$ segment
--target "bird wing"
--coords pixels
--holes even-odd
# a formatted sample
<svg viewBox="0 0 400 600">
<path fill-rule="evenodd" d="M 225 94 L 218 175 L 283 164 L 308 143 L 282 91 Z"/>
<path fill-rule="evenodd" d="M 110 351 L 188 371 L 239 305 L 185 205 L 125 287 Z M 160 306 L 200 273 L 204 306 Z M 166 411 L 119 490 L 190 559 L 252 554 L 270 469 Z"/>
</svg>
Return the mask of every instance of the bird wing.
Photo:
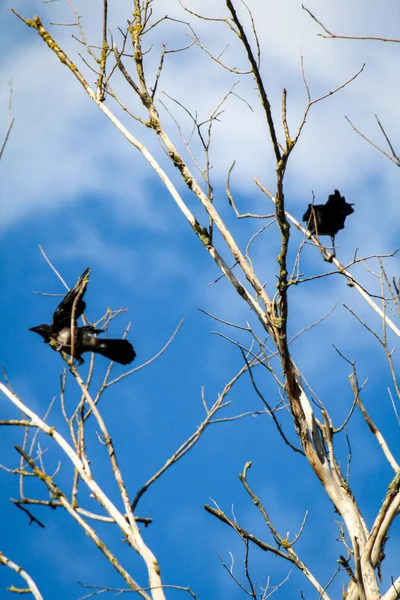
<svg viewBox="0 0 400 600">
<path fill-rule="evenodd" d="M 87 325 L 79 327 L 79 331 L 83 333 L 94 334 L 101 334 L 105 332 L 105 330 L 103 329 L 98 329 L 91 325 Z"/>
<path fill-rule="evenodd" d="M 310 218 L 311 214 L 311 204 L 309 204 L 308 207 L 307 211 L 304 214 L 302 218 L 303 221 L 308 222 Z"/>
<path fill-rule="evenodd" d="M 75 305 L 75 310 L 74 317 L 76 321 L 79 318 L 85 310 L 86 304 L 82 299 L 87 286 L 90 272 L 90 268 L 87 268 L 78 280 L 76 284 L 65 296 L 58 306 L 53 316 L 52 325 L 54 332 L 58 332 L 65 327 L 70 327 L 72 313 Z"/>
<path fill-rule="evenodd" d="M 309 204 L 306 212 L 303 216 L 303 221 L 307 221 L 307 228 L 309 232 L 313 234 L 318 233 L 318 235 L 323 234 L 325 218 L 325 205 L 317 204 Z"/>
</svg>

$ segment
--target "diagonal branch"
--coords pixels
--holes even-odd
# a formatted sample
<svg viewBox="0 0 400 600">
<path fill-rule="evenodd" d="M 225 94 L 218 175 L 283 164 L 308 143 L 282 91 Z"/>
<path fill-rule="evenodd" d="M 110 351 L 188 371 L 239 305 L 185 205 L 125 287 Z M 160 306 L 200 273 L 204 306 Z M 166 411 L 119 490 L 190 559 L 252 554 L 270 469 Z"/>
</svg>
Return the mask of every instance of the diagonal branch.
<svg viewBox="0 0 400 600">
<path fill-rule="evenodd" d="M 237 14 L 236 10 L 231 0 L 226 0 L 226 4 L 231 14 L 233 22 L 234 22 L 238 30 L 238 35 L 244 46 L 251 66 L 260 96 L 262 105 L 264 110 L 269 129 L 270 134 L 277 163 L 279 163 L 281 159 L 281 152 L 274 125 L 271 107 L 260 72 L 258 63 L 255 57 L 246 34 Z"/>
<path fill-rule="evenodd" d="M 22 590 L 13 586 L 12 585 L 7 591 L 14 592 L 20 594 L 30 593 L 37 600 L 44 600 L 39 590 L 34 581 L 27 572 L 18 565 L 9 559 L 0 551 L 0 564 L 8 567 L 20 575 L 24 579 L 28 586 L 28 590 Z"/>
<path fill-rule="evenodd" d="M 96 545 L 123 578 L 132 590 L 136 591 L 145 600 L 151 600 L 150 596 L 144 592 L 141 588 L 132 578 L 127 571 L 123 568 L 104 542 L 99 538 L 95 531 L 82 517 L 71 504 L 63 492 L 57 487 L 52 478 L 46 475 L 42 470 L 38 468 L 36 464 L 26 452 L 19 447 L 15 446 L 16 450 L 21 454 L 36 476 L 45 483 L 51 495 L 57 499 L 60 503 L 75 520 Z"/>
<path fill-rule="evenodd" d="M 73 449 L 54 427 L 50 427 L 42 420 L 0 381 L 0 391 L 24 414 L 31 419 L 32 423 L 55 441 L 70 460 L 93 495 L 99 503 L 113 519 L 117 523 L 130 546 L 138 552 L 146 564 L 150 585 L 154 590 L 153 596 L 154 600 L 166 600 L 163 591 L 159 565 L 154 555 L 151 551 L 145 544 L 141 536 L 138 526 L 134 520 L 128 522 L 92 477 L 87 471 L 84 464 Z"/>
<path fill-rule="evenodd" d="M 337 258 L 329 255 L 329 262 L 332 262 L 337 268 L 338 272 L 346 277 L 351 284 L 373 309 L 392 330 L 400 338 L 400 331 L 393 322 L 371 298 L 369 294 L 361 287 L 351 274 Z M 301 225 L 298 220 L 294 218 L 291 214 L 285 211 L 287 217 L 290 222 L 305 235 L 318 247 L 323 255 L 326 256 L 326 252 L 323 247 L 315 236 L 307 232 L 306 228 Z M 258 180 L 257 178 L 254 178 L 255 182 L 266 195 L 275 203 L 275 199 Z"/>
</svg>

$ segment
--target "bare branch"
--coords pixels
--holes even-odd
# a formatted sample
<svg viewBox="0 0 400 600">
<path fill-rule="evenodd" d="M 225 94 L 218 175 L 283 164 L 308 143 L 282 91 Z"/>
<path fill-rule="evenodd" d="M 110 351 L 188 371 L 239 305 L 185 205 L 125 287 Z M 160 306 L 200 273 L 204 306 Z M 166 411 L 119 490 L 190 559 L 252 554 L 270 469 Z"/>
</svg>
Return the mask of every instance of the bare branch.
<svg viewBox="0 0 400 600">
<path fill-rule="evenodd" d="M 8 591 L 17 593 L 22 594 L 27 593 L 31 593 L 35 600 L 43 600 L 43 597 L 40 592 L 34 581 L 27 572 L 18 565 L 9 559 L 0 551 L 0 564 L 4 565 L 8 567 L 22 577 L 25 581 L 28 587 L 28 590 L 22 590 L 13 586 L 7 589 Z"/>
<path fill-rule="evenodd" d="M 356 133 L 365 140 L 371 145 L 378 150 L 388 158 L 395 164 L 400 167 L 400 159 L 394 152 L 388 138 L 385 136 L 392 151 L 393 156 L 387 153 L 386 151 L 376 144 L 369 138 L 359 130 L 355 126 L 349 118 L 346 115 L 345 118 L 351 126 Z"/>
<path fill-rule="evenodd" d="M 348 36 L 335 34 L 333 33 L 319 21 L 311 11 L 302 4 L 303 11 L 304 9 L 316 23 L 325 31 L 327 35 L 318 34 L 318 36 L 328 39 L 340 39 L 357 40 L 361 40 L 380 41 L 387 42 L 400 43 L 400 39 L 372 36 Z"/>
<path fill-rule="evenodd" d="M 395 334 L 400 337 L 400 331 L 387 315 L 375 304 L 369 295 L 339 261 L 335 256 L 330 260 L 337 268 L 339 273 L 345 276 L 351 284 L 366 301 L 374 311 L 378 313 L 387 326 L 390 327 Z M 301 225 L 291 214 L 286 211 L 286 216 L 303 234 L 307 235 L 320 250 L 324 252 L 323 248 L 317 238 L 311 234 L 307 232 L 306 228 Z M 270 194 L 258 180 L 257 178 L 254 178 L 256 183 L 273 202 L 275 202 L 275 198 Z"/>
<path fill-rule="evenodd" d="M 22 402 L 17 396 L 8 390 L 4 384 L 0 382 L 0 391 L 38 427 L 55 441 L 70 460 L 93 495 L 100 504 L 116 522 L 123 533 L 127 541 L 142 557 L 146 565 L 148 572 L 150 584 L 160 589 L 153 594 L 154 600 L 166 600 L 162 591 L 159 567 L 156 559 L 154 555 L 144 543 L 137 525 L 131 514 L 128 501 L 128 511 L 129 521 L 122 515 L 88 472 L 84 462 L 79 458 L 74 450 L 58 432 L 54 427 L 50 427 L 25 405 Z M 94 413 L 97 411 L 87 391 L 85 397 Z M 26 455 L 24 457 L 32 468 L 36 468 L 35 463 Z M 83 389 L 84 385 L 78 376 L 76 379 Z M 81 519 L 80 515 L 74 515 L 75 520 Z M 46 482 L 51 481 L 51 478 L 47 477 Z M 67 503 L 64 508 L 68 508 Z"/>
</svg>

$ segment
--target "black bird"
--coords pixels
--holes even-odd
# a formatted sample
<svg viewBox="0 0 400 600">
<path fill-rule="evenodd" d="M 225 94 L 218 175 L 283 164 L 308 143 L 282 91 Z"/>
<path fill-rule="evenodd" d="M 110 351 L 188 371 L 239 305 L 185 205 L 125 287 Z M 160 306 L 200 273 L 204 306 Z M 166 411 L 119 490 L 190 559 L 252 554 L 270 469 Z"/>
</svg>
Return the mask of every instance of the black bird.
<svg viewBox="0 0 400 600">
<path fill-rule="evenodd" d="M 317 205 L 309 204 L 307 210 L 303 216 L 302 220 L 307 222 L 307 228 L 312 234 L 321 235 L 329 235 L 332 240 L 332 246 L 334 246 L 334 239 L 339 230 L 344 229 L 345 221 L 346 217 L 354 212 L 353 204 L 346 203 L 345 199 L 338 190 L 334 190 L 334 194 L 330 195 L 326 203 Z"/>
<path fill-rule="evenodd" d="M 92 334 L 102 334 L 104 330 L 89 326 L 78 327 L 77 320 L 85 310 L 86 304 L 82 299 L 86 289 L 91 268 L 87 268 L 74 287 L 65 296 L 54 313 L 51 325 L 43 324 L 29 329 L 44 337 L 44 343 L 50 344 L 53 350 L 71 355 L 77 360 L 79 365 L 85 363 L 81 355 L 85 352 L 92 352 L 100 354 L 113 361 L 124 365 L 129 364 L 134 360 L 136 354 L 130 342 L 124 339 L 99 339 Z M 74 326 L 74 340 L 73 349 L 71 343 L 72 339 L 71 328 L 72 322 Z"/>
</svg>

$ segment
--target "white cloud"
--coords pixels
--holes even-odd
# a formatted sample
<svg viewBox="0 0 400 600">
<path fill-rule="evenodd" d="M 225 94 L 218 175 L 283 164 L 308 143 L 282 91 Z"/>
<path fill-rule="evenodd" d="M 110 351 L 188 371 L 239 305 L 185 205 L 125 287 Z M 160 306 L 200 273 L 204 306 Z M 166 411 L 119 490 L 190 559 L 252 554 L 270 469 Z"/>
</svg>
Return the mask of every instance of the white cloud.
<svg viewBox="0 0 400 600">
<path fill-rule="evenodd" d="M 320 202 L 337 186 L 357 207 L 346 230 L 338 238 L 340 255 L 350 257 L 357 245 L 361 254 L 392 251 L 398 235 L 395 216 L 398 212 L 396 167 L 353 132 L 343 117 L 347 114 L 362 131 L 383 143 L 373 116 L 378 113 L 394 142 L 400 133 L 396 113 L 399 82 L 391 75 L 397 68 L 396 45 L 321 39 L 319 28 L 295 0 L 271 4 L 255 0 L 251 3 L 262 49 L 261 69 L 271 101 L 276 125 L 280 132 L 281 93 L 284 86 L 288 88 L 288 118 L 293 136 L 307 102 L 300 66 L 300 52 L 304 54 L 306 75 L 313 98 L 331 90 L 350 78 L 365 61 L 368 66 L 356 81 L 337 94 L 312 108 L 300 141 L 291 158 L 287 172 L 286 199 L 288 209 L 299 218 L 313 191 Z M 69 205 L 72 212 L 83 199 L 100 197 L 123 223 L 157 232 L 168 230 L 178 214 L 165 195 L 163 185 L 155 184 L 151 169 L 85 96 L 81 87 L 35 34 L 10 15 L 10 33 L 17 31 L 25 45 L 18 45 L 1 72 L 1 82 L 13 77 L 15 126 L 2 164 L 3 195 L 10 200 L 2 205 L 2 224 L 15 224 L 39 211 L 56 211 Z M 243 77 L 234 91 L 252 105 L 253 113 L 242 100 L 233 96 L 227 100 L 220 122 L 215 123 L 211 155 L 217 208 L 230 221 L 224 189 L 227 171 L 233 160 L 237 160 L 231 186 L 243 211 L 257 204 L 257 212 L 270 212 L 272 204 L 261 196 L 252 179 L 255 174 L 274 192 L 275 167 L 268 132 L 252 76 Z M 160 87 L 186 106 L 204 121 L 239 77 L 223 70 L 196 47 L 185 53 L 167 55 Z M 342 0 L 333 8 L 310 3 L 309 8 L 334 31 L 348 33 L 382 33 L 393 36 L 390 24 L 398 13 L 390 2 L 367 12 L 360 1 L 349 6 Z M 165 14 L 193 22 L 197 33 L 213 52 L 219 52 L 229 43 L 223 59 L 228 63 L 246 69 L 243 50 L 224 24 L 192 19 L 177 3 L 155 3 L 155 17 Z M 181 182 L 177 171 L 169 162 L 152 133 L 131 120 L 117 107 L 116 112 L 140 139 L 144 140 L 166 169 L 196 213 L 197 204 Z M 185 26 L 166 22 L 151 34 L 154 53 L 146 55 L 146 60 L 155 70 L 162 42 L 167 40 L 169 49 L 187 43 Z M 123 246 L 116 245 L 111 252 L 111 242 L 90 231 L 90 258 L 101 257 L 106 267 L 119 259 Z M 92 83 L 95 77 L 76 57 L 81 48 L 71 37 L 71 28 L 52 27 L 55 37 Z M 101 27 L 92 1 L 78 6 L 89 42 L 98 43 Z M 276 271 L 274 255 L 266 257 L 265 244 L 272 249 L 269 230 L 259 241 L 255 257 L 273 289 L 270 273 Z M 58 2 L 45 7 L 39 3 L 36 10 L 50 20 L 62 22 L 73 20 L 66 4 Z M 113 84 L 131 109 L 139 104 L 119 76 Z M 192 125 L 182 109 L 161 95 L 175 115 L 182 119 L 184 135 L 189 137 Z M 219 304 L 241 319 L 246 312 L 229 304 L 223 291 L 217 295 Z M 124 7 L 120 6 L 110 12 L 112 28 L 125 21 Z M 184 150 L 173 122 L 166 120 L 168 130 L 180 149 Z M 223 1 L 206 10 L 209 15 L 225 15 Z M 82 254 L 78 238 L 62 250 Z M 193 144 L 201 164 L 205 163 L 200 144 L 194 135 Z M 238 240 L 243 240 L 243 221 L 232 225 Z M 337 278 L 332 293 L 336 298 L 343 283 Z M 188 4 L 195 10 L 204 10 L 204 3 L 199 1 Z M 165 247 L 163 256 L 176 266 L 180 259 L 171 259 Z M 246 30 L 251 31 L 243 7 L 238 9 L 246 21 Z M 7 85 L 3 86 L 3 107 L 7 102 Z M 179 217 L 175 227 L 186 227 Z M 89 253 L 86 235 L 84 253 Z M 312 294 L 306 303 L 313 307 Z"/>
<path fill-rule="evenodd" d="M 271 6 L 259 1 L 251 3 L 262 49 L 261 68 L 273 106 L 276 125 L 280 131 L 280 99 L 283 86 L 288 87 L 288 114 L 293 134 L 306 105 L 306 97 L 300 69 L 300 51 L 304 55 L 307 78 L 313 97 L 332 90 L 354 74 L 364 61 L 368 63 L 365 72 L 352 84 L 337 95 L 312 109 L 301 141 L 291 160 L 297 189 L 307 194 L 311 190 L 325 194 L 335 185 L 361 188 L 372 174 L 386 173 L 394 169 L 354 133 L 343 118 L 346 113 L 375 139 L 379 135 L 372 116 L 378 112 L 395 140 L 398 133 L 395 98 L 398 94 L 399 82 L 392 76 L 397 64 L 396 48 L 392 45 L 325 40 L 317 36 L 321 30 L 302 9 L 299 2 L 293 0 Z M 23 29 L 24 25 L 11 16 L 7 18 L 23 38 L 24 46 L 15 50 L 1 72 L 1 82 L 13 78 L 15 129 L 4 159 L 3 188 L 13 200 L 4 207 L 3 221 L 14 222 L 40 207 L 53 209 L 88 193 L 112 193 L 118 204 L 134 185 L 142 191 L 148 187 L 152 173 L 143 160 L 113 129 L 85 96 L 79 84 L 45 47 L 33 30 Z M 262 110 L 258 106 L 254 80 L 248 75 L 235 90 L 253 106 L 254 114 L 238 98 L 229 98 L 221 123 L 215 123 L 212 156 L 215 181 L 223 183 L 232 160 L 237 159 L 236 186 L 243 191 L 255 191 L 252 178 L 255 173 L 270 185 L 274 174 L 273 159 Z M 223 71 L 198 49 L 193 48 L 187 54 L 168 55 L 160 86 L 204 120 L 238 78 Z M 194 19 L 182 11 L 178 3 L 165 5 L 156 4 L 156 11 L 194 22 L 196 31 L 213 52 L 219 52 L 229 43 L 224 59 L 230 64 L 246 68 L 242 49 L 226 26 Z M 375 30 L 383 21 L 382 10 L 364 11 L 359 1 L 349 8 L 343 1 L 337 3 L 334 11 L 311 3 L 310 8 L 335 31 L 358 32 Z M 153 34 L 154 52 L 146 60 L 155 67 L 162 41 L 167 40 L 171 48 L 185 41 L 185 28 L 173 25 L 174 36 L 169 39 L 167 23 Z M 96 77 L 79 60 L 76 54 L 83 49 L 71 39 L 71 28 L 53 27 L 54 36 L 92 82 Z M 78 6 L 89 41 L 97 43 L 99 28 L 93 3 Z M 72 17 L 66 4 L 56 3 L 37 10 L 51 20 L 72 22 Z M 149 132 L 123 117 L 129 125 L 159 155 L 158 145 Z M 110 14 L 113 24 L 124 22 L 122 6 Z M 222 1 L 206 14 L 223 15 L 225 10 Z M 124 85 L 124 98 L 131 108 L 136 104 Z M 384 21 L 390 21 L 390 11 L 396 11 L 388 2 Z M 169 101 L 173 113 L 183 118 L 183 113 Z M 204 3 L 194 2 L 189 5 L 204 11 Z M 3 107 L 6 103 L 7 87 L 3 85 Z M 168 122 L 168 130 L 177 137 L 174 126 Z M 122 81 L 115 80 L 116 90 L 122 89 Z M 391 194 L 382 181 L 383 195 Z M 114 177 L 111 166 L 116 165 L 118 177 Z"/>
</svg>

